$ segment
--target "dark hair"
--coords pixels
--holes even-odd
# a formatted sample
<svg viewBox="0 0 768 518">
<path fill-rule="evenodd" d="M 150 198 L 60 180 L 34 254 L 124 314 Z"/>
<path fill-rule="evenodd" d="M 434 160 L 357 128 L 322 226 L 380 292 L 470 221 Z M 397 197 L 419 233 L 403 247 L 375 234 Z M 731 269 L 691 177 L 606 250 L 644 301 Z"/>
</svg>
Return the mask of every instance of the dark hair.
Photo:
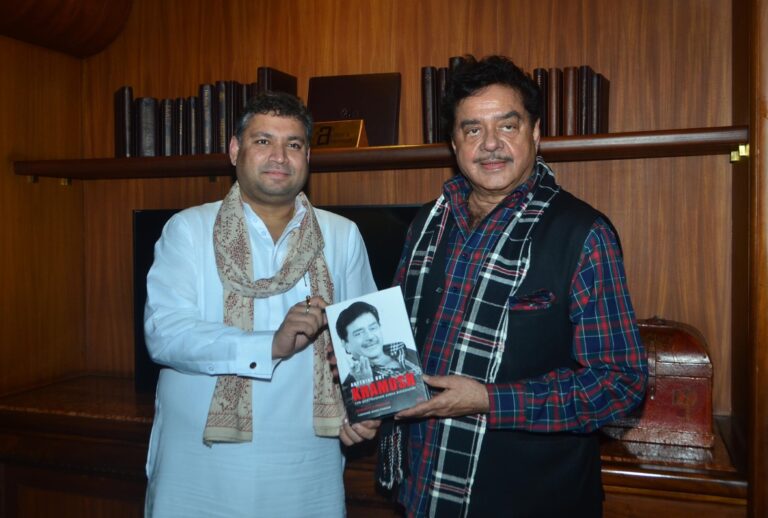
<svg viewBox="0 0 768 518">
<path fill-rule="evenodd" d="M 350 324 L 362 315 L 366 313 L 371 313 L 375 318 L 378 323 L 380 323 L 378 310 L 373 306 L 367 303 L 360 301 L 353 303 L 348 307 L 341 311 L 336 323 L 336 329 L 340 338 L 346 342 L 348 337 L 347 328 Z"/>
<path fill-rule="evenodd" d="M 466 55 L 461 61 L 451 72 L 441 107 L 441 117 L 449 140 L 453 133 L 456 109 L 459 103 L 466 98 L 476 94 L 480 90 L 488 86 L 496 84 L 507 86 L 517 91 L 520 95 L 525 109 L 530 117 L 530 122 L 532 126 L 541 118 L 541 95 L 537 84 L 508 58 L 503 56 L 495 55 L 485 57 L 478 61 L 471 55 Z"/>
<path fill-rule="evenodd" d="M 270 91 L 258 94 L 250 99 L 240 117 L 235 134 L 239 142 L 242 144 L 242 134 L 252 118 L 255 114 L 272 114 L 283 117 L 290 117 L 296 119 L 304 125 L 305 129 L 307 147 L 311 140 L 313 122 L 310 114 L 301 99 L 291 94 L 283 92 L 272 92 Z"/>
</svg>

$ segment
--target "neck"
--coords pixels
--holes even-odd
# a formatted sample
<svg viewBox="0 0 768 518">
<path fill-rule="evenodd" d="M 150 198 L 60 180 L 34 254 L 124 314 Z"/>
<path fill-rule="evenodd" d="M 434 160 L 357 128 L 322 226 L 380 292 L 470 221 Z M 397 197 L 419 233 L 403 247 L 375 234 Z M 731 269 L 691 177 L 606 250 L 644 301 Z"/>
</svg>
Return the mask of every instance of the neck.
<svg viewBox="0 0 768 518">
<path fill-rule="evenodd" d="M 295 212 L 295 204 L 293 201 L 289 204 L 264 206 L 258 205 L 252 202 L 248 202 L 253 211 L 260 217 L 266 226 L 274 242 L 279 239 Z"/>
<path fill-rule="evenodd" d="M 467 204 L 470 220 L 470 224 L 471 228 L 475 228 L 506 196 L 484 196 L 474 189 L 468 196 Z"/>
</svg>

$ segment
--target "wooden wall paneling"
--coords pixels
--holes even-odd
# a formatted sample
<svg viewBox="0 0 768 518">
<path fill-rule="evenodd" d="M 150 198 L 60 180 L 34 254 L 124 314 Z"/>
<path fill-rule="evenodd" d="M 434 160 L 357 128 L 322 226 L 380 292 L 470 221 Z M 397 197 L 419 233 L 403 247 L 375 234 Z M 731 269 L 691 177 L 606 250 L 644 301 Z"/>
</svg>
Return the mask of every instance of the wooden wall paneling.
<svg viewBox="0 0 768 518">
<path fill-rule="evenodd" d="M 41 178 L 37 183 L 28 183 L 28 179 L 13 175 L 12 160 L 28 158 L 77 158 L 81 148 L 79 125 L 81 109 L 80 90 L 82 83 L 80 61 L 62 54 L 0 36 L 0 62 L 4 65 L 0 78 L 0 154 L 3 158 L 0 165 L 0 315 L 0 392 L 54 378 L 64 373 L 83 368 L 83 278 L 82 189 L 75 185 L 61 186 L 58 180 Z"/>
<path fill-rule="evenodd" d="M 750 160 L 750 186 L 751 190 L 750 223 L 752 241 L 750 245 L 750 290 L 751 304 L 749 318 L 750 329 L 749 412 L 749 476 L 750 490 L 749 513 L 752 517 L 768 517 L 768 413 L 768 312 L 768 162 L 765 156 L 768 146 L 768 54 L 766 50 L 768 43 L 768 2 L 764 0 L 750 0 L 749 4 L 751 25 L 750 82 L 749 94 L 756 104 L 751 111 Z"/>
<path fill-rule="evenodd" d="M 140 180 L 118 180 L 85 182 L 85 211 L 95 216 L 85 221 L 85 268 L 87 272 L 86 293 L 86 305 L 88 312 L 86 326 L 88 370 L 98 372 L 132 375 L 134 362 L 132 247 L 132 215 L 134 209 L 183 208 L 223 198 L 231 186 L 231 180 L 222 177 L 210 182 L 209 178 Z"/>
<path fill-rule="evenodd" d="M 730 220 L 730 200 L 727 189 L 731 166 L 725 156 L 554 164 L 554 169 L 564 187 L 586 200 L 607 215 L 619 231 L 624 251 L 627 276 L 636 312 L 639 318 L 659 317 L 688 323 L 701 331 L 707 340 L 714 369 L 714 410 L 716 414 L 730 414 L 730 313 L 723 307 L 730 299 L 730 226 L 723 224 Z"/>
</svg>

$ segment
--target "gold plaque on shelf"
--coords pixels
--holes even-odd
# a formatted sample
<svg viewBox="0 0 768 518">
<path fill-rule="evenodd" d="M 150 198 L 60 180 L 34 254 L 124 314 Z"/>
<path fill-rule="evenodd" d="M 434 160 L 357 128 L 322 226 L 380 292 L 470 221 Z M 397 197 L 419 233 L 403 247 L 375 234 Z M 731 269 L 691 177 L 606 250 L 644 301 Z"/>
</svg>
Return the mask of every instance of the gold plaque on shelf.
<svg viewBox="0 0 768 518">
<path fill-rule="evenodd" d="M 314 122 L 311 147 L 363 147 L 368 146 L 364 123 L 363 119 L 356 119 L 352 120 Z"/>
</svg>

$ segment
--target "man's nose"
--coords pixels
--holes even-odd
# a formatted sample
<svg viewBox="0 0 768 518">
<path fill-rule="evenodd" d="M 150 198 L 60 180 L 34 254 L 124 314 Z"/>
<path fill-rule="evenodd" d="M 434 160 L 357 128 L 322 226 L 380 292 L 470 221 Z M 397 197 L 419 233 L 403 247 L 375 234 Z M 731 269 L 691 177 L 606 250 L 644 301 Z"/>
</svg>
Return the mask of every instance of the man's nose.
<svg viewBox="0 0 768 518">
<path fill-rule="evenodd" d="M 498 138 L 495 131 L 487 131 L 483 140 L 483 146 L 484 150 L 489 151 L 494 151 L 501 146 L 501 142 Z"/>
</svg>

